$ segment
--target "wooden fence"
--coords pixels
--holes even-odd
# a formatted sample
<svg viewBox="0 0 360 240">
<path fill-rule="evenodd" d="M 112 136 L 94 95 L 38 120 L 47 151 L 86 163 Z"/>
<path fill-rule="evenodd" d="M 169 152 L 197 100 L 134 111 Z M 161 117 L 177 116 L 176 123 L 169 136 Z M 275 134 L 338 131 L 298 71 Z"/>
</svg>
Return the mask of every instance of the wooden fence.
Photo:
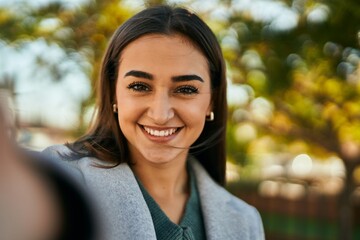
<svg viewBox="0 0 360 240">
<path fill-rule="evenodd" d="M 231 185 L 227 188 L 234 194 L 245 201 L 254 206 L 259 210 L 263 221 L 267 240 L 334 240 L 341 239 L 339 232 L 339 205 L 338 196 L 315 194 L 307 194 L 303 197 L 295 199 L 289 199 L 279 196 L 269 197 L 261 196 L 258 192 L 256 188 L 249 189 Z M 360 204 L 356 204 L 353 209 L 354 217 L 354 226 L 353 239 L 360 239 Z"/>
</svg>

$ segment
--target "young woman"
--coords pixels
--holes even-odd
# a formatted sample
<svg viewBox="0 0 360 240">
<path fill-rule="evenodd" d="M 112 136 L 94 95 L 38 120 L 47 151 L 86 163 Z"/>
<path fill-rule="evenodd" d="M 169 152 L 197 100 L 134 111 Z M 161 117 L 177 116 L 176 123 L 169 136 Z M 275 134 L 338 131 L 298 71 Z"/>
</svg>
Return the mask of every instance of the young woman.
<svg viewBox="0 0 360 240">
<path fill-rule="evenodd" d="M 49 148 L 45 152 L 61 158 L 78 170 L 82 179 L 93 193 L 99 207 L 105 239 L 264 239 L 262 223 L 258 213 L 255 209 L 229 193 L 223 187 L 225 180 L 225 134 L 227 112 L 225 64 L 220 47 L 214 35 L 207 25 L 195 14 L 182 8 L 173 8 L 166 5 L 146 9 L 135 15 L 118 28 L 111 40 L 104 57 L 99 84 L 99 92 L 96 119 L 88 133 L 74 143 Z"/>
</svg>

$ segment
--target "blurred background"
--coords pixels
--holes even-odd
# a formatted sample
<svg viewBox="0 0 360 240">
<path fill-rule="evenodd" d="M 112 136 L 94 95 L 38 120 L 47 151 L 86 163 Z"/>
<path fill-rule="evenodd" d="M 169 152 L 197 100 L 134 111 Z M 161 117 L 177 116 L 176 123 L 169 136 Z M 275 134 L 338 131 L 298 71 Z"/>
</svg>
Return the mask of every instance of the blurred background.
<svg viewBox="0 0 360 240">
<path fill-rule="evenodd" d="M 147 0 L 21 0 L 0 0 L 0 97 L 11 105 L 19 128 L 18 140 L 24 147 L 41 150 L 50 145 L 70 141 L 83 134 L 89 124 L 94 111 L 95 87 L 102 55 L 113 32 L 120 24 L 145 6 L 161 3 L 168 3 L 182 5 L 198 13 L 210 26 L 216 34 L 222 46 L 227 63 L 229 88 L 228 93 L 229 108 L 227 141 L 228 155 L 227 187 L 233 193 L 258 208 L 263 219 L 267 239 L 360 239 L 360 4 L 358 0 L 182 0 L 175 1 Z"/>
</svg>

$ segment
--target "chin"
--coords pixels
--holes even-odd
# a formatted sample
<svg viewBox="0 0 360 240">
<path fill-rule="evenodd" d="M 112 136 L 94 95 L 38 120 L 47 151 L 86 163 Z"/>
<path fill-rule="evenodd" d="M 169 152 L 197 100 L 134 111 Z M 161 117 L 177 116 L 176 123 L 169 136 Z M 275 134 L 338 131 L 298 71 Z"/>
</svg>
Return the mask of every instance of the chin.
<svg viewBox="0 0 360 240">
<path fill-rule="evenodd" d="M 171 157 L 168 155 L 151 154 L 149 154 L 144 158 L 146 159 L 150 162 L 155 163 L 166 163 L 170 161 Z"/>
<path fill-rule="evenodd" d="M 161 151 L 160 155 L 159 152 L 160 151 L 157 151 L 153 153 L 148 153 L 143 157 L 148 161 L 154 164 L 165 164 L 174 161 L 182 159 L 183 156 L 184 155 L 178 152 L 176 153 L 169 151 L 170 152 L 165 151 Z"/>
</svg>

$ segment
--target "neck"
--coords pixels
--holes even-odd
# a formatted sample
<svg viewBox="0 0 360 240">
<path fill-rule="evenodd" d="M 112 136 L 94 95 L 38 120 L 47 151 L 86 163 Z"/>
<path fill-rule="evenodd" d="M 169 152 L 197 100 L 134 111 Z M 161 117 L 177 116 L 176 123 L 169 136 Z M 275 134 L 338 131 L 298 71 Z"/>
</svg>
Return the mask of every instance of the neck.
<svg viewBox="0 0 360 240">
<path fill-rule="evenodd" d="M 188 190 L 188 174 L 186 168 L 186 158 L 184 161 L 173 163 L 175 162 L 160 165 L 148 163 L 138 162 L 132 167 L 132 169 L 141 182 L 145 188 L 153 197 L 166 198 L 173 198 L 180 195 L 187 194 Z"/>
</svg>

